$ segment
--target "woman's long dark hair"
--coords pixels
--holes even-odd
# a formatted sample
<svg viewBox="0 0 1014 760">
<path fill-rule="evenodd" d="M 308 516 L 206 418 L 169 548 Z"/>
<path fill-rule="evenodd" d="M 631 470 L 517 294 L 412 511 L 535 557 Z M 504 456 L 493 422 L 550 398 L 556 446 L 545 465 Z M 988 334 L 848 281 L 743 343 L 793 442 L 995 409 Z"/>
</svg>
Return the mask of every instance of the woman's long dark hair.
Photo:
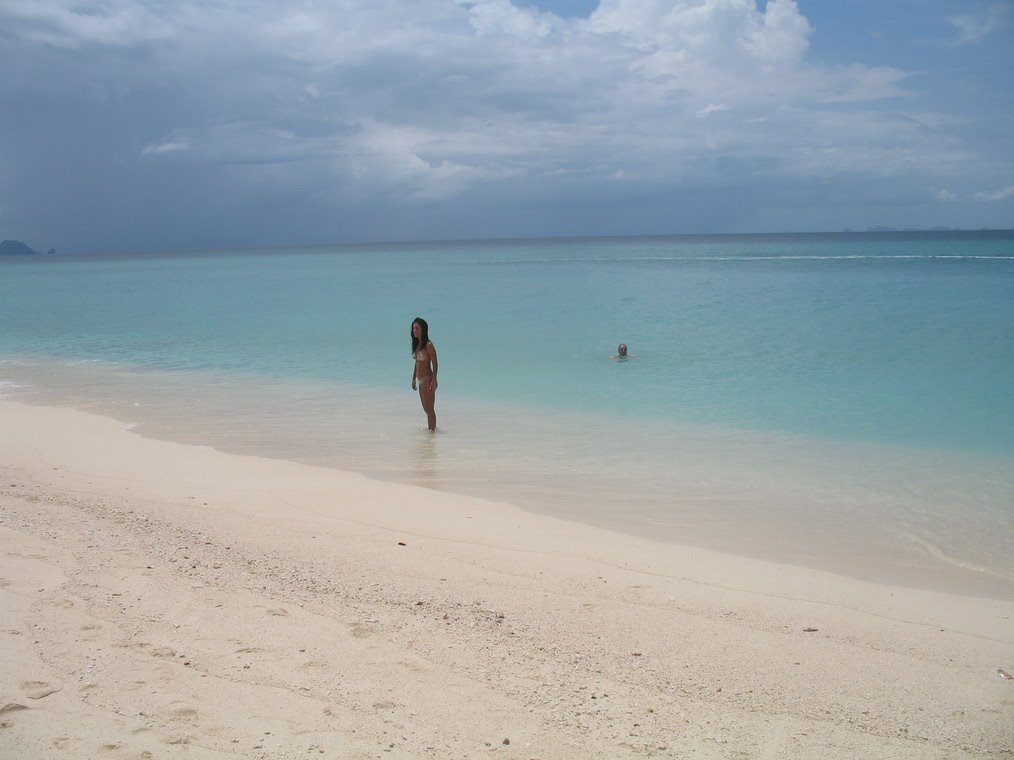
<svg viewBox="0 0 1014 760">
<path fill-rule="evenodd" d="M 412 351 L 413 356 L 419 348 L 424 348 L 429 344 L 428 331 L 428 324 L 424 319 L 417 317 L 413 321 L 412 325 L 418 323 L 421 329 L 419 339 L 412 335 L 412 330 L 410 326 L 410 335 L 412 338 Z"/>
</svg>

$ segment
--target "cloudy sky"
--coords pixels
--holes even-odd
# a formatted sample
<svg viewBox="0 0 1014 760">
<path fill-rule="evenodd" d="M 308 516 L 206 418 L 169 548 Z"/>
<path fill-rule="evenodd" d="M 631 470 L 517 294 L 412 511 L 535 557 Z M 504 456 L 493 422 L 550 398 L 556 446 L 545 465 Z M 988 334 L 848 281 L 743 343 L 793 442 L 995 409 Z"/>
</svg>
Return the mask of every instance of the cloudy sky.
<svg viewBox="0 0 1014 760">
<path fill-rule="evenodd" d="M 990 0 L 261 0 L 0 0 L 0 236 L 62 251 L 153 250 L 385 240 L 862 229 L 868 226 L 1014 228 L 1014 2 Z"/>
</svg>

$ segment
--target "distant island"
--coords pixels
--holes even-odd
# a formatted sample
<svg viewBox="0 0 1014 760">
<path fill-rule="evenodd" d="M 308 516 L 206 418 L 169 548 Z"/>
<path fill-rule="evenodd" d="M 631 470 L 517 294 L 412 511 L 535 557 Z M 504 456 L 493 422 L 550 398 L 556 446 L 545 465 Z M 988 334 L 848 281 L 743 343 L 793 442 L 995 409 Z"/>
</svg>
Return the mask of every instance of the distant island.
<svg viewBox="0 0 1014 760">
<path fill-rule="evenodd" d="M 20 241 L 14 240 L 3 240 L 0 244 L 0 255 L 38 255 L 39 253 Z M 47 254 L 56 254 L 55 249 L 50 249 Z"/>
<path fill-rule="evenodd" d="M 975 231 L 957 227 L 938 226 L 930 228 L 918 228 L 908 227 L 899 229 L 894 227 L 886 226 L 875 226 L 873 227 L 868 227 L 863 231 L 876 233 L 887 232 L 956 232 Z M 851 228 L 845 228 L 842 232 L 849 233 L 855 233 L 861 231 Z M 990 231 L 990 228 L 982 228 L 977 231 Z"/>
</svg>

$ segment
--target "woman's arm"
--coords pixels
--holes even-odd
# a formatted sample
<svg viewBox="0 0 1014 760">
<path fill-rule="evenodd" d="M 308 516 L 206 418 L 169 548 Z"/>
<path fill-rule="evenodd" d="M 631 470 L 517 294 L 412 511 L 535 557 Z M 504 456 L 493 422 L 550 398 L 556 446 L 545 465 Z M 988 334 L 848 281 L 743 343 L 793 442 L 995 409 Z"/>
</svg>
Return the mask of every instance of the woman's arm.
<svg viewBox="0 0 1014 760">
<path fill-rule="evenodd" d="M 437 385 L 438 359 L 436 350 L 434 345 L 431 341 L 428 345 L 427 349 L 430 357 L 432 368 L 432 378 L 433 388 L 436 389 Z"/>
</svg>

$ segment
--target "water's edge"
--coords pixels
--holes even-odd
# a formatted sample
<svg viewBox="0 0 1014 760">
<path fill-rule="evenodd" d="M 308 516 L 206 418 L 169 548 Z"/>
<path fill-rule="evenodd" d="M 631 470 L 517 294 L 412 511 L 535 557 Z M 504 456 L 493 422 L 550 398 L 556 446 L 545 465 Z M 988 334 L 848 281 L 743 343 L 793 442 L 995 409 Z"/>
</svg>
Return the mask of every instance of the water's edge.
<svg viewBox="0 0 1014 760">
<path fill-rule="evenodd" d="M 807 439 L 780 439 L 749 432 L 660 425 L 637 431 L 609 431 L 609 422 L 565 414 L 528 420 L 524 408 L 498 408 L 444 399 L 441 431 L 434 435 L 421 431 L 416 398 L 303 383 L 251 383 L 209 374 L 141 372 L 119 369 L 0 362 L 3 397 L 29 404 L 65 406 L 117 419 L 145 437 L 356 472 L 378 479 L 507 502 L 525 509 L 624 533 L 892 584 L 1014 600 L 1014 578 L 1010 573 L 1011 515 L 1002 508 L 1014 490 L 1006 473 L 1014 471 L 1008 460 Z M 643 447 L 644 455 L 637 468 L 594 443 L 597 436 L 613 434 L 616 448 Z"/>
</svg>

